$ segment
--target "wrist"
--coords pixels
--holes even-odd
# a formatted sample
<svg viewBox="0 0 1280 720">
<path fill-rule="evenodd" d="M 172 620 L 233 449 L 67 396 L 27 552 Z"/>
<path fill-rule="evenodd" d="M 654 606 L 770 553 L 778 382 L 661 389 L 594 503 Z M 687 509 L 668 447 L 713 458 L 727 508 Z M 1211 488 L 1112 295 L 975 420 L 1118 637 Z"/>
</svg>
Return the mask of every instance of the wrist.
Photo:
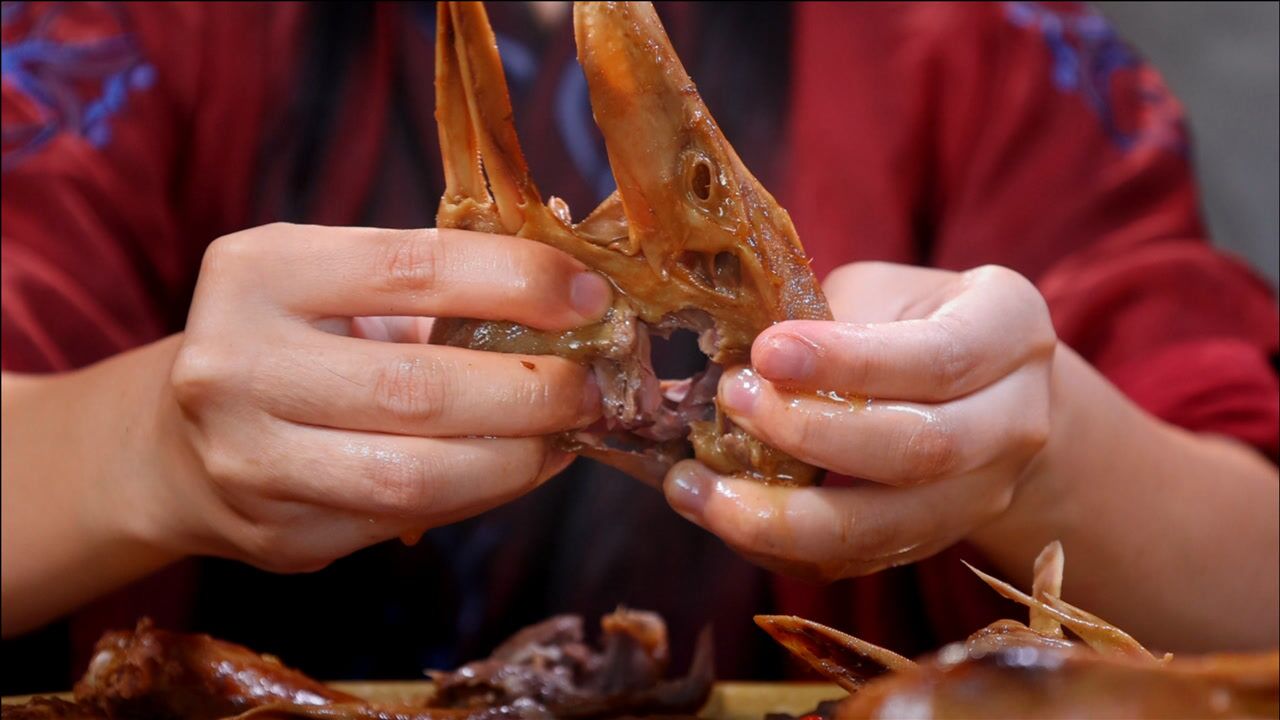
<svg viewBox="0 0 1280 720">
<path fill-rule="evenodd" d="M 182 556 L 162 542 L 158 518 L 173 511 L 155 494 L 154 445 L 163 434 L 153 423 L 154 359 L 165 350 L 161 342 L 75 372 L 52 375 L 4 378 L 4 475 L 3 634 L 7 636 L 26 631 L 158 569 Z"/>
<path fill-rule="evenodd" d="M 176 424 L 176 406 L 168 389 L 169 370 L 181 336 L 174 336 L 119 356 L 84 371 L 76 381 L 85 385 L 77 394 L 88 411 L 76 414 L 76 422 L 81 423 L 80 437 L 88 439 L 83 445 L 94 448 L 90 456 L 98 461 L 98 469 L 91 473 L 91 487 L 81 495 L 84 520 L 107 542 L 134 554 L 138 574 L 153 571 L 187 554 L 176 538 L 175 528 L 182 526 L 185 513 L 176 492 L 189 472 L 183 472 L 179 446 L 185 444 L 184 435 Z"/>
</svg>

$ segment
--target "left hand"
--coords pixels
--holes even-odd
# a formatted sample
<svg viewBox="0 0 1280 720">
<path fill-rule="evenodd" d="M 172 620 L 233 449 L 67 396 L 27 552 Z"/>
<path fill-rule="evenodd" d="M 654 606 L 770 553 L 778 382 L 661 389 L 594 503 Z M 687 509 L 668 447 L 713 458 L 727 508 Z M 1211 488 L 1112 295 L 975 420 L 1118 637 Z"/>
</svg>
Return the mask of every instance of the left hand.
<svg viewBox="0 0 1280 720">
<path fill-rule="evenodd" d="M 719 403 L 732 420 L 752 434 L 806 462 L 856 479 L 851 486 L 786 488 L 718 476 L 694 460 L 681 463 L 667 477 L 664 489 L 673 508 L 757 563 L 779 572 L 827 581 L 864 574 L 925 558 L 965 538 L 1007 511 L 1019 486 L 1035 473 L 1036 459 L 1048 440 L 1053 399 L 1050 388 L 1057 339 L 1044 301 L 1032 283 L 1011 270 L 991 265 L 962 273 L 879 263 L 855 263 L 835 270 L 823 285 L 836 321 L 787 321 L 767 329 L 753 344 L 752 367 L 726 373 L 719 387 Z M 836 393 L 836 400 L 815 393 Z"/>
</svg>

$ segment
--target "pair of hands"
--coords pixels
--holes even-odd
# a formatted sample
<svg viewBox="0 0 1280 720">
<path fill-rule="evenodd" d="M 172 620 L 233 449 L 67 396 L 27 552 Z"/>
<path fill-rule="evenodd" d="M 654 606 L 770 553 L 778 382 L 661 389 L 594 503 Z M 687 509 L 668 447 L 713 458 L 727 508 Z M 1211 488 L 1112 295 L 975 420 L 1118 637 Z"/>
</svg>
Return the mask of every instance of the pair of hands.
<svg viewBox="0 0 1280 720">
<path fill-rule="evenodd" d="M 551 450 L 544 435 L 589 424 L 599 413 L 599 394 L 585 368 L 556 357 L 505 355 L 425 344 L 432 316 L 509 320 L 552 331 L 596 321 L 610 304 L 608 284 L 568 256 L 531 241 L 448 230 L 400 231 L 271 225 L 219 239 L 206 255 L 186 332 L 177 342 L 161 427 L 173 439 L 156 476 L 148 533 L 173 553 L 226 555 L 277 571 L 311 570 L 367 545 L 462 519 L 515 498 L 564 468 L 571 458 Z M 753 346 L 752 367 L 725 374 L 719 399 L 732 418 L 758 437 L 808 462 L 860 480 L 834 487 L 788 489 L 715 476 L 692 460 L 678 465 L 664 484 L 671 506 L 749 558 L 772 569 L 826 580 L 857 575 L 931 555 L 1004 513 L 1049 434 L 1051 368 L 1056 341 L 1043 301 L 1032 285 L 1008 269 L 984 268 L 961 274 L 877 263 L 859 263 L 834 271 L 824 285 L 836 322 L 782 322 L 762 334 Z M 814 396 L 814 390 L 875 399 L 849 402 Z"/>
</svg>

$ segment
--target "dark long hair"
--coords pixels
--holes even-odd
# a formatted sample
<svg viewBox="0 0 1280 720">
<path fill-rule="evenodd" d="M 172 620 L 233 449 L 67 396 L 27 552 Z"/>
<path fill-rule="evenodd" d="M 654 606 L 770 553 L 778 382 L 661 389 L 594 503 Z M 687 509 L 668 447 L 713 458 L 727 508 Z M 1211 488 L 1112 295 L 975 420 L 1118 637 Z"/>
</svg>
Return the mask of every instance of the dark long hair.
<svg viewBox="0 0 1280 720">
<path fill-rule="evenodd" d="M 333 151 L 332 142 L 341 111 L 339 104 L 345 96 L 357 61 L 371 46 L 375 4 L 358 2 L 317 2 L 309 5 L 305 19 L 296 79 L 289 86 L 290 97 L 264 134 L 264 144 L 259 153 L 260 163 L 258 200 L 272 205 L 254 208 L 259 220 L 275 219 L 293 222 L 304 222 L 309 216 L 322 164 L 327 154 Z M 279 192 L 273 192 L 272 183 L 280 183 Z"/>
<path fill-rule="evenodd" d="M 767 185 L 777 181 L 775 175 L 783 148 L 782 134 L 788 100 L 792 19 L 791 4 L 778 2 L 697 3 L 696 38 L 690 39 L 698 54 L 686 59 L 688 69 L 709 109 L 747 166 Z"/>
</svg>

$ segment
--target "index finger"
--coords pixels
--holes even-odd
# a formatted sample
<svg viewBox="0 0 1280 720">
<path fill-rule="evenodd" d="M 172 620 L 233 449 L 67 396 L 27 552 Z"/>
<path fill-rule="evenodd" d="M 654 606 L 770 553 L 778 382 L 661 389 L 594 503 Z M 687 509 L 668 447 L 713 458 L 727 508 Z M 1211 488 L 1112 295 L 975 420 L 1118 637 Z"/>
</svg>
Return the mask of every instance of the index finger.
<svg viewBox="0 0 1280 720">
<path fill-rule="evenodd" d="M 944 402 L 972 393 L 1000 379 L 1033 357 L 1051 355 L 1056 341 L 1045 304 L 1033 285 L 1012 271 L 993 267 L 967 272 L 927 317 L 885 323 L 849 323 L 818 321 L 790 321 L 777 324 L 760 334 L 752 348 L 752 363 L 761 375 L 772 382 L 797 390 L 832 391 L 855 396 L 889 398 L 926 402 Z"/>
<path fill-rule="evenodd" d="M 252 262 L 276 302 L 293 311 L 310 317 L 403 316 L 457 317 L 511 321 L 545 330 L 563 330 L 597 321 L 610 303 L 612 291 L 606 280 L 566 254 L 532 240 L 451 229 L 394 230 L 278 224 L 225 237 L 209 250 L 214 262 Z"/>
</svg>

